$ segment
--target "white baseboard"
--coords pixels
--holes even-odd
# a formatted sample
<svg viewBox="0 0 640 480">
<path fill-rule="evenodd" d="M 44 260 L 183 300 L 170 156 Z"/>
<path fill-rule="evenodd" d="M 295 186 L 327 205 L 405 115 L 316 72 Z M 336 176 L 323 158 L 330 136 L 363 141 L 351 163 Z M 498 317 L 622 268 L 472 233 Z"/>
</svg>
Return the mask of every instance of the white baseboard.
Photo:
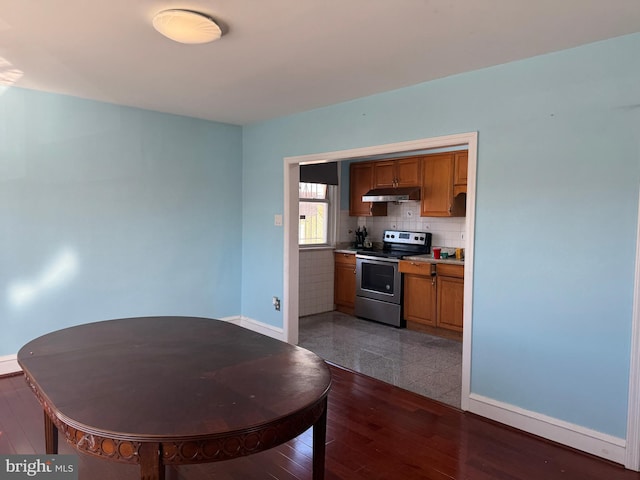
<svg viewBox="0 0 640 480">
<path fill-rule="evenodd" d="M 243 316 L 233 316 L 221 318 L 221 320 L 238 325 L 261 334 L 283 341 L 286 341 L 283 329 Z"/>
<path fill-rule="evenodd" d="M 21 372 L 22 370 L 17 361 L 17 353 L 12 355 L 0 356 L 0 377 L 6 375 L 17 373 Z"/>
<path fill-rule="evenodd" d="M 623 465 L 625 461 L 626 442 L 624 438 L 619 438 L 564 421 L 475 394 L 470 394 L 468 411 L 524 431 Z"/>
<path fill-rule="evenodd" d="M 240 326 L 241 326 L 241 323 L 242 317 L 238 315 L 239 316 L 232 316 L 219 318 L 219 320 L 221 320 L 230 323 Z"/>
</svg>

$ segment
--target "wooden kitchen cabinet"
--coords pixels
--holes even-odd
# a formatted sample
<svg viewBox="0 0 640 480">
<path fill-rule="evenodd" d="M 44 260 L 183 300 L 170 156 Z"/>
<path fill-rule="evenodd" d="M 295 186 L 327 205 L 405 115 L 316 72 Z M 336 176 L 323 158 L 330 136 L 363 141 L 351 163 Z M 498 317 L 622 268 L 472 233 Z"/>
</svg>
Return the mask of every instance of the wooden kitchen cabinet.
<svg viewBox="0 0 640 480">
<path fill-rule="evenodd" d="M 359 162 L 350 164 L 350 176 L 349 180 L 350 184 L 350 199 L 349 216 L 387 216 L 387 203 L 367 202 L 362 202 L 362 196 L 372 189 L 374 184 L 374 162 Z"/>
<path fill-rule="evenodd" d="M 468 151 L 463 151 L 454 153 L 454 196 L 467 192 L 467 182 L 468 160 Z"/>
<path fill-rule="evenodd" d="M 456 151 L 438 154 L 423 156 L 422 167 L 421 208 L 421 216 L 434 217 L 449 217 L 466 216 L 466 195 L 454 195 L 454 181 Z M 459 161 L 460 167 L 461 176 L 464 170 L 461 165 L 462 157 Z"/>
<path fill-rule="evenodd" d="M 341 253 L 334 253 L 335 266 L 334 271 L 334 302 L 336 306 L 336 310 L 350 315 L 354 315 L 354 311 L 356 291 L 356 261 L 355 254 Z"/>
<path fill-rule="evenodd" d="M 436 327 L 436 286 L 435 265 L 425 262 L 415 262 L 404 260 L 399 261 L 399 270 L 403 275 L 403 292 L 404 296 L 403 305 L 403 318 L 408 322 L 413 322 L 432 327 Z"/>
<path fill-rule="evenodd" d="M 443 328 L 458 332 L 463 332 L 464 279 L 464 266 L 460 265 L 437 264 L 437 326 Z"/>
<path fill-rule="evenodd" d="M 388 161 L 376 161 L 374 164 L 374 188 L 391 188 L 395 186 L 395 179 L 396 175 L 395 170 L 395 160 L 390 160 Z"/>
<path fill-rule="evenodd" d="M 403 318 L 407 323 L 407 328 L 424 331 L 430 334 L 458 340 L 462 340 L 463 322 L 464 280 L 464 266 L 440 263 L 434 264 L 428 262 L 401 260 L 399 264 L 399 270 L 403 275 Z"/>
<path fill-rule="evenodd" d="M 422 167 L 421 157 L 411 157 L 402 159 L 378 161 L 374 162 L 374 188 L 416 187 L 419 187 L 421 183 L 421 165 Z"/>
</svg>

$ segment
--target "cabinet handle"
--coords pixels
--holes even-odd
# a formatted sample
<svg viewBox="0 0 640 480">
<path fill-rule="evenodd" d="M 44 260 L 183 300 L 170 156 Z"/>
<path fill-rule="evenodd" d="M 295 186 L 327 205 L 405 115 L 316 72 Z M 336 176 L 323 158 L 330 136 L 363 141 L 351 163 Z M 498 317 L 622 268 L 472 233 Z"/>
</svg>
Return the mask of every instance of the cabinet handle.
<svg viewBox="0 0 640 480">
<path fill-rule="evenodd" d="M 354 269 L 353 273 L 356 274 L 356 269 Z"/>
<path fill-rule="evenodd" d="M 452 212 L 452 207 L 453 206 L 449 205 L 448 212 L 450 215 Z"/>
<path fill-rule="evenodd" d="M 436 285 L 436 278 L 434 275 L 432 278 L 432 286 L 435 287 Z"/>
</svg>

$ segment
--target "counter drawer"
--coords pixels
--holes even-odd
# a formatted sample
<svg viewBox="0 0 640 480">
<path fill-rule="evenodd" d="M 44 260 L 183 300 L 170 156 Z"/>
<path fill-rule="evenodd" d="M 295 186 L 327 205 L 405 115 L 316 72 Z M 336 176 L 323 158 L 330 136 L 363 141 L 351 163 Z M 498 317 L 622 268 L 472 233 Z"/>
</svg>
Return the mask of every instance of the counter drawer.
<svg viewBox="0 0 640 480">
<path fill-rule="evenodd" d="M 335 264 L 347 265 L 355 267 L 356 263 L 356 257 L 354 252 L 354 254 L 344 253 L 334 253 Z"/>
<path fill-rule="evenodd" d="M 399 263 L 399 272 L 402 273 L 418 275 L 430 276 L 435 273 L 435 264 L 427 262 L 406 260 L 401 260 Z"/>
<path fill-rule="evenodd" d="M 437 276 L 443 276 L 459 278 L 464 278 L 464 265 L 453 265 L 441 263 L 437 265 Z"/>
</svg>

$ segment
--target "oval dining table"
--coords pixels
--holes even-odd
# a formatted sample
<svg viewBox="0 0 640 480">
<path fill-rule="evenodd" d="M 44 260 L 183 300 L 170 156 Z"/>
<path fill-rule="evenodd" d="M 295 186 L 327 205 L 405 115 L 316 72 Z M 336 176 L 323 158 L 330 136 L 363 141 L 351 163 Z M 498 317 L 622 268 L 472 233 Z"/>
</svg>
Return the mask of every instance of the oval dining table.
<svg viewBox="0 0 640 480">
<path fill-rule="evenodd" d="M 280 445 L 313 427 L 313 480 L 323 480 L 326 433 L 327 400 L 332 377 L 326 363 L 312 352 L 224 321 L 206 318 L 169 316 L 117 319 L 77 325 L 47 334 L 33 340 L 19 350 L 18 359 L 28 383 L 44 409 L 46 454 L 57 454 L 59 433 L 77 450 L 103 459 L 140 465 L 141 479 L 160 480 L 165 479 L 165 466 L 215 462 L 252 454 Z"/>
</svg>

